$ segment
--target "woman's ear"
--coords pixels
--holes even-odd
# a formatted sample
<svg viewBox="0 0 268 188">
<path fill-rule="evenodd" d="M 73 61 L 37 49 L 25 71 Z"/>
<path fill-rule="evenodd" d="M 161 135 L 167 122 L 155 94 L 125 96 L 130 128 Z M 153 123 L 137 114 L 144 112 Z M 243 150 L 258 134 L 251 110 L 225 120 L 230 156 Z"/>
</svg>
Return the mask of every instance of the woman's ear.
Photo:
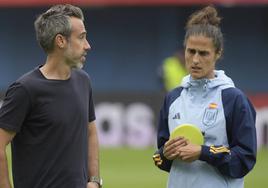
<svg viewBox="0 0 268 188">
<path fill-rule="evenodd" d="M 222 50 L 218 50 L 220 51 L 216 53 L 216 60 L 219 60 L 222 56 L 222 54 L 223 50 L 221 49 Z"/>
</svg>

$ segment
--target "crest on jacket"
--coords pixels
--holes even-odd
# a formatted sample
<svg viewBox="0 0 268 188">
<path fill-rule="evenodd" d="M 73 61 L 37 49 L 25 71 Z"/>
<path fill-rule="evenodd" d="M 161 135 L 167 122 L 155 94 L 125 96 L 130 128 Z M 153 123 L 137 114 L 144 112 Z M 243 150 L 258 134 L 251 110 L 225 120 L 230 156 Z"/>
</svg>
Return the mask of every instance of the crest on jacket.
<svg viewBox="0 0 268 188">
<path fill-rule="evenodd" d="M 218 110 L 218 105 L 215 103 L 210 103 L 208 107 L 205 110 L 203 118 L 203 124 L 207 126 L 212 126 L 215 122 L 217 118 Z"/>
</svg>

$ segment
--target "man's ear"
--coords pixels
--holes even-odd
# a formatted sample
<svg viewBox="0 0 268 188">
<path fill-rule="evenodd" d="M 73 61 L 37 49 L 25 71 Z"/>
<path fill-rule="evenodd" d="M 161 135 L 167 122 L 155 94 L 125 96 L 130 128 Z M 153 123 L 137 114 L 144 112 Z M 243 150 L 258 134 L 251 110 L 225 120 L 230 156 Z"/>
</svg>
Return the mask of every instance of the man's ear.
<svg viewBox="0 0 268 188">
<path fill-rule="evenodd" d="M 62 49 L 63 48 L 65 47 L 67 42 L 66 37 L 61 34 L 57 34 L 55 38 L 55 46 L 57 46 L 57 47 Z"/>
</svg>

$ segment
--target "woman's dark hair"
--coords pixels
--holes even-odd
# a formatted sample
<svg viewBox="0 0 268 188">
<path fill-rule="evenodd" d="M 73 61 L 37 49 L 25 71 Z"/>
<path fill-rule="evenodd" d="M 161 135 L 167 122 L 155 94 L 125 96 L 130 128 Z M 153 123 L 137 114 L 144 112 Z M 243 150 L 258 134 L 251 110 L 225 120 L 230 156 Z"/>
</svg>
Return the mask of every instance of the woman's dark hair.
<svg viewBox="0 0 268 188">
<path fill-rule="evenodd" d="M 198 11 L 193 13 L 189 18 L 186 25 L 186 32 L 184 40 L 184 46 L 186 46 L 187 39 L 191 36 L 196 36 L 201 35 L 212 39 L 215 48 L 215 52 L 218 53 L 223 51 L 223 35 L 219 26 L 221 19 L 218 15 L 218 13 L 216 9 L 212 6 L 208 6 Z"/>
</svg>

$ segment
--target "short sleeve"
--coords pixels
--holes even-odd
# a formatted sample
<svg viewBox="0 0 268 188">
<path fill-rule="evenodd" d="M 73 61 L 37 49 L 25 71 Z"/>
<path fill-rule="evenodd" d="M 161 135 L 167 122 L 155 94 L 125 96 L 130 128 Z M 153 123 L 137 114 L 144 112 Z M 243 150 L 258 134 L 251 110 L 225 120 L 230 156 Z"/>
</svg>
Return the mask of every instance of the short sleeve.
<svg viewBox="0 0 268 188">
<path fill-rule="evenodd" d="M 4 99 L 2 107 L 0 109 L 0 128 L 2 128 L 10 131 L 19 132 L 27 115 L 29 112 L 31 103 L 30 101 L 30 97 L 25 89 L 20 83 L 16 82 L 11 85 L 10 86 L 7 91 Z"/>
<path fill-rule="evenodd" d="M 90 87 L 89 96 L 89 113 L 88 122 L 91 122 L 95 120 L 96 119 L 95 114 L 94 104 L 93 99 L 92 89 Z"/>
</svg>

